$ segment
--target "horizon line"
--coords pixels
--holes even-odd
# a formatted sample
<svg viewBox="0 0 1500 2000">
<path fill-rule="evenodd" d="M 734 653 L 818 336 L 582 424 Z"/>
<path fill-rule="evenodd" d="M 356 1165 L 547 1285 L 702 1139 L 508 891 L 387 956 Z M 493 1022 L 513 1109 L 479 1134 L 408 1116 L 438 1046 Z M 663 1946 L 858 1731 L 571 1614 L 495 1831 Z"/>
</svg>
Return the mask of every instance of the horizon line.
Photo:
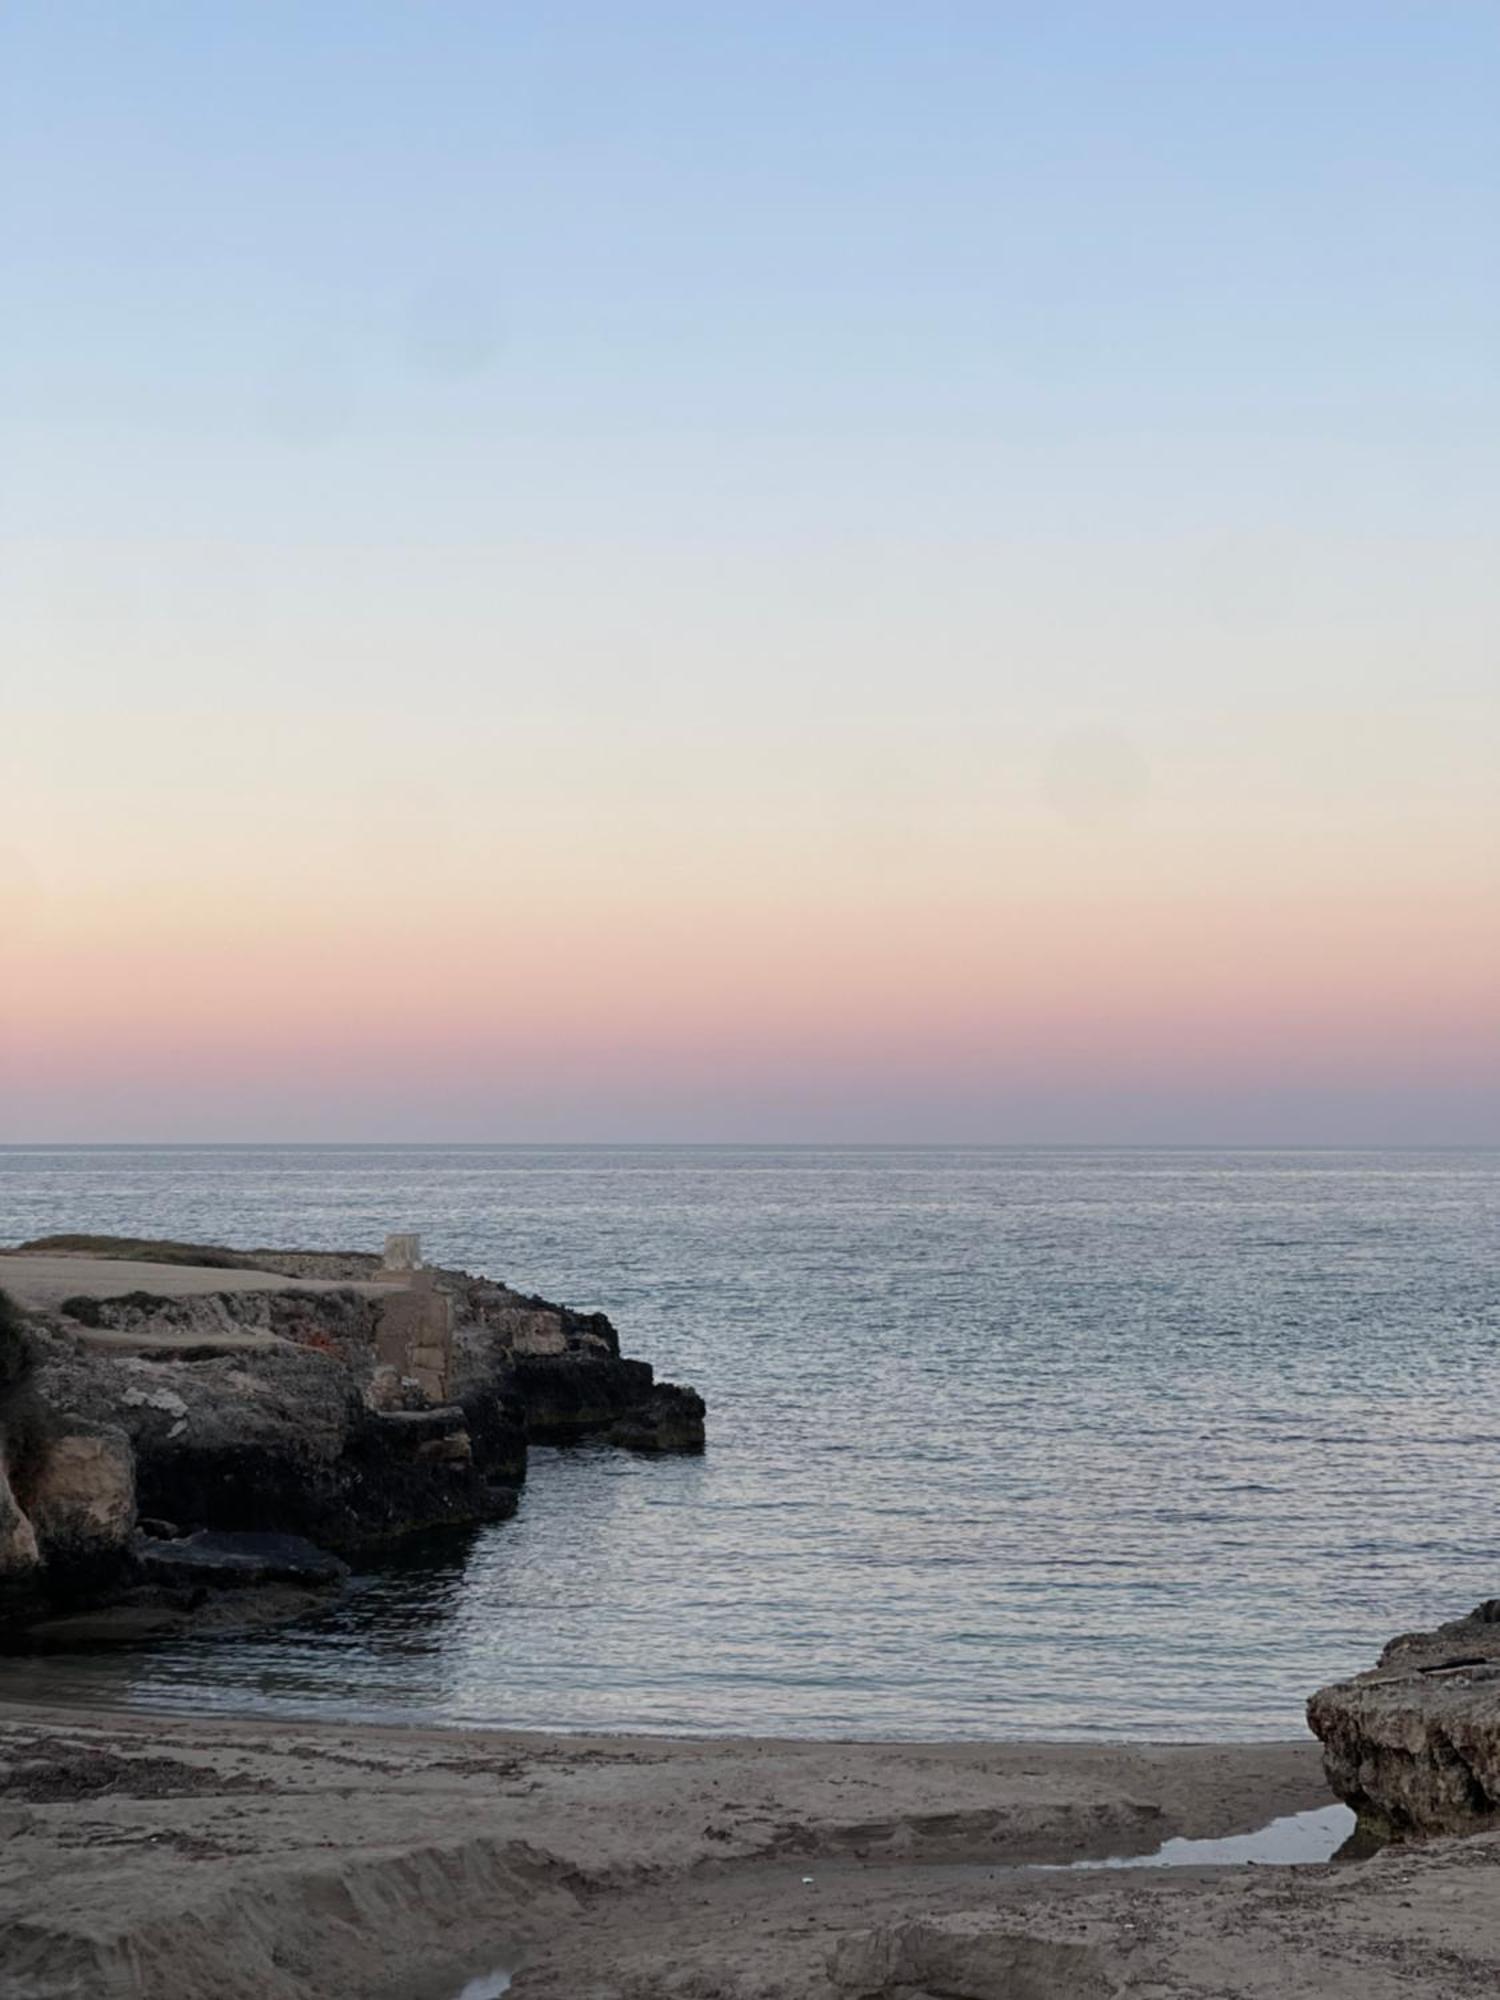
<svg viewBox="0 0 1500 2000">
<path fill-rule="evenodd" d="M 1174 1140 L 953 1140 L 919 1139 L 838 1140 L 637 1139 L 447 1140 L 436 1138 L 390 1140 L 329 1139 L 169 1140 L 143 1138 L 103 1140 L 0 1140 L 0 1152 L 81 1151 L 549 1151 L 698 1150 L 786 1152 L 806 1151 L 1223 1152 L 1288 1153 L 1408 1152 L 1500 1152 L 1500 1139 L 1427 1141 L 1335 1140 L 1304 1141 Z"/>
</svg>

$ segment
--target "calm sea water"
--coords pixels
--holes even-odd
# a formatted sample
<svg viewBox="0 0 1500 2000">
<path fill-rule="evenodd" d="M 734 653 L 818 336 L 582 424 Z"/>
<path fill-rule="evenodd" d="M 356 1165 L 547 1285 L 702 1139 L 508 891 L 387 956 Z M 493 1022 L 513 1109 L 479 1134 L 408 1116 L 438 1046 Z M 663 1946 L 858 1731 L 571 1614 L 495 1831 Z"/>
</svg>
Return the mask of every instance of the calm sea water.
<svg viewBox="0 0 1500 2000">
<path fill-rule="evenodd" d="M 5 1668 L 0 1688 L 33 1685 L 135 1701 L 532 1726 L 917 1736 L 1251 1737 L 1297 1733 L 1310 1690 L 1369 1661 L 1385 1638 L 1500 1593 L 1500 1154 L 1145 1151 L 312 1148 L 0 1151 L 0 1241 L 64 1227 L 276 1244 L 377 1247 L 387 1227 L 421 1229 L 426 1253 L 616 1317 L 627 1349 L 707 1394 L 712 1445 L 704 1458 L 656 1462 L 597 1450 L 538 1451 L 518 1519 L 370 1577 L 336 1615 L 267 1638 Z"/>
</svg>

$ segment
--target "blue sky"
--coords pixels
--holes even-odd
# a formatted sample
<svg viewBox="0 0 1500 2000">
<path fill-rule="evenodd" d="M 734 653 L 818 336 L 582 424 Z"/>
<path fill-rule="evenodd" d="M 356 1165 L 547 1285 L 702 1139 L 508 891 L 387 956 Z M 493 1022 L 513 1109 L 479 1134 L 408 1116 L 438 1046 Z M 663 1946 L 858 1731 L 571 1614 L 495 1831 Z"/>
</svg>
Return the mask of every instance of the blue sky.
<svg viewBox="0 0 1500 2000">
<path fill-rule="evenodd" d="M 484 534 L 539 520 L 559 530 L 760 531 L 835 509 L 849 524 L 891 529 L 1027 520 L 1066 531 L 1276 521 L 1461 531 L 1494 505 L 1494 453 L 1476 419 L 1496 413 L 1495 104 L 1500 13 L 1480 5 L 806 6 L 27 5 L 5 10 L 6 402 L 15 449 L 7 519 L 18 531 L 201 532 L 207 492 L 217 533 Z M 276 476 L 297 449 L 314 460 L 298 494 Z M 93 476 L 79 492 L 81 430 Z"/>
</svg>

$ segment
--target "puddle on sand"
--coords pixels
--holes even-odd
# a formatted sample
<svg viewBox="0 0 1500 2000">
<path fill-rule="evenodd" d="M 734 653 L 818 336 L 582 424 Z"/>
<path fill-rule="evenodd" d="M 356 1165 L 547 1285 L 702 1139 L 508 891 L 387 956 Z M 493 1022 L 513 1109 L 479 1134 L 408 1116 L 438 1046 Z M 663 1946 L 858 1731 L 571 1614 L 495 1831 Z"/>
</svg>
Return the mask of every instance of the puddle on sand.
<svg viewBox="0 0 1500 2000">
<path fill-rule="evenodd" d="M 498 1970 L 469 1981 L 456 1996 L 456 2000 L 496 2000 L 507 1992 L 511 1984 L 511 1975 L 508 1971 Z"/>
<path fill-rule="evenodd" d="M 1209 1839 L 1170 1838 L 1152 1854 L 1077 1861 L 1063 1866 L 1070 1871 L 1155 1867 L 1261 1865 L 1306 1865 L 1330 1861 L 1356 1830 L 1356 1815 L 1344 1804 L 1333 1804 L 1273 1820 L 1261 1829 L 1245 1834 Z"/>
</svg>

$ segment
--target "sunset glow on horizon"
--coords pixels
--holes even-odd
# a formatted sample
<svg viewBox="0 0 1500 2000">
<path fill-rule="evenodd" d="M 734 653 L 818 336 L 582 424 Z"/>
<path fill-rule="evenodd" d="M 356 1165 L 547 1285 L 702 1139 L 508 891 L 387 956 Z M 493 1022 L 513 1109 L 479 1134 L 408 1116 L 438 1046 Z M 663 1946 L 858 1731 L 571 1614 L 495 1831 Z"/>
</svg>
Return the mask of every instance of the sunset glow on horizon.
<svg viewBox="0 0 1500 2000">
<path fill-rule="evenodd" d="M 1467 5 L 1241 9 L 983 8 L 861 7 L 511 11 L 444 2 L 428 8 L 13 9 L 0 29 L 14 212 L 6 277 L 5 730 L 0 749 L 0 1141 L 361 1139 L 1364 1144 L 1500 1143 L 1500 692 L 1495 641 L 1496 272 L 1475 251 L 1495 225 L 1500 22 Z"/>
</svg>

